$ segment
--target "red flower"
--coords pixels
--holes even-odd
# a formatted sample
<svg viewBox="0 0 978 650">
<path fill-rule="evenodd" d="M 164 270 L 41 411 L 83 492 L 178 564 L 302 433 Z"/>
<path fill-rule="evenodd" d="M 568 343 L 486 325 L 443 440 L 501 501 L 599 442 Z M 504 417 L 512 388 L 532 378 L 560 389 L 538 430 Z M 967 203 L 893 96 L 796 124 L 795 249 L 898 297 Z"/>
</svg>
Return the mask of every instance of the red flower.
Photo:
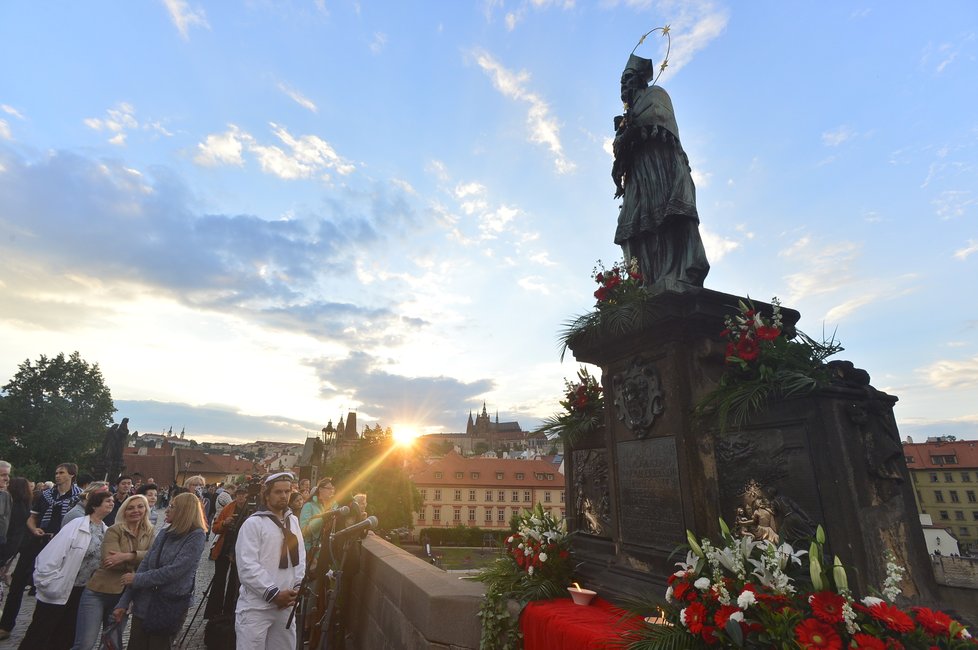
<svg viewBox="0 0 978 650">
<path fill-rule="evenodd" d="M 716 627 L 708 625 L 704 625 L 701 632 L 701 636 L 705 643 L 710 646 L 715 645 L 719 642 L 719 638 L 715 635 Z"/>
<path fill-rule="evenodd" d="M 594 277 L 595 281 L 599 283 L 603 283 L 604 280 L 603 273 L 599 272 Z"/>
<path fill-rule="evenodd" d="M 877 638 L 869 634 L 861 633 L 857 633 L 853 635 L 853 640 L 855 644 L 854 648 L 858 649 L 873 650 L 886 650 L 886 645 L 883 640 Z"/>
<path fill-rule="evenodd" d="M 770 326 L 761 326 L 756 329 L 756 334 L 759 339 L 770 341 L 775 340 L 780 335 L 781 331 L 780 329 Z"/>
<path fill-rule="evenodd" d="M 698 634 L 703 631 L 705 619 L 707 614 L 705 606 L 697 602 L 692 602 L 685 610 L 685 624 L 691 633 Z"/>
<path fill-rule="evenodd" d="M 869 608 L 870 615 L 882 622 L 889 628 L 894 631 L 904 633 L 912 631 L 915 627 L 912 619 L 905 613 L 896 607 L 885 602 L 874 605 Z"/>
<path fill-rule="evenodd" d="M 692 601 L 696 599 L 696 592 L 688 582 L 683 582 L 678 584 L 674 585 L 673 596 L 677 601 L 687 600 Z"/>
<path fill-rule="evenodd" d="M 925 630 L 932 635 L 941 636 L 948 636 L 950 633 L 950 626 L 952 619 L 942 612 L 932 610 L 925 607 L 915 607 L 911 609 L 915 614 L 916 621 Z"/>
<path fill-rule="evenodd" d="M 733 605 L 722 605 L 717 611 L 714 616 L 714 621 L 717 627 L 722 628 L 726 625 L 731 615 L 741 610 L 738 607 Z"/>
<path fill-rule="evenodd" d="M 887 639 L 886 644 L 887 650 L 905 650 L 905 646 L 899 641 L 895 639 Z"/>
<path fill-rule="evenodd" d="M 735 355 L 736 349 L 733 343 L 728 343 L 726 347 L 725 357 L 731 357 Z"/>
<path fill-rule="evenodd" d="M 843 614 L 842 609 L 845 601 L 844 598 L 835 593 L 824 591 L 813 594 L 810 599 L 811 608 L 815 617 L 824 622 L 832 624 L 843 622 Z"/>
<path fill-rule="evenodd" d="M 804 650 L 825 648 L 831 650 L 841 650 L 842 642 L 835 630 L 830 626 L 823 623 L 815 619 L 808 618 L 795 627 L 795 637 L 802 649 Z"/>
<path fill-rule="evenodd" d="M 600 302 L 604 302 L 608 297 L 608 290 L 602 286 L 594 292 L 594 297 Z"/>
<path fill-rule="evenodd" d="M 736 344 L 737 356 L 738 356 L 746 361 L 751 361 L 756 359 L 759 355 L 759 346 L 753 339 L 743 338 Z"/>
</svg>

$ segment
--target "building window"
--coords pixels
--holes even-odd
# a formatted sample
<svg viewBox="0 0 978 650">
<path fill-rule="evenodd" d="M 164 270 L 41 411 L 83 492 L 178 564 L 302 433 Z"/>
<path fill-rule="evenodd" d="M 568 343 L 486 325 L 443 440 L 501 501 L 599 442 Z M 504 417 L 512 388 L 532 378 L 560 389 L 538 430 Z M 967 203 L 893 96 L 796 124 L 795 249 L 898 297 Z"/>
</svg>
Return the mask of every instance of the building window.
<svg viewBox="0 0 978 650">
<path fill-rule="evenodd" d="M 505 502 L 505 491 L 500 489 L 497 493 L 497 501 L 501 502 Z"/>
<path fill-rule="evenodd" d="M 944 475 L 944 482 L 949 483 L 954 482 L 954 478 L 952 473 L 950 472 L 945 472 Z"/>
<path fill-rule="evenodd" d="M 479 479 L 480 475 L 480 473 L 478 472 L 471 472 L 470 474 L 470 478 L 473 479 Z"/>
<path fill-rule="evenodd" d="M 516 480 L 524 480 L 524 473 L 520 472 L 517 472 L 515 476 L 516 476 Z"/>
<path fill-rule="evenodd" d="M 976 521 L 978 521 L 978 511 L 973 511 L 973 519 Z"/>
<path fill-rule="evenodd" d="M 938 482 L 938 476 L 936 472 L 931 472 L 930 474 L 929 472 L 930 482 L 934 483 Z"/>
<path fill-rule="evenodd" d="M 423 501 L 428 499 L 427 498 L 427 489 L 423 488 L 420 491 L 421 496 Z"/>
<path fill-rule="evenodd" d="M 504 473 L 502 472 L 497 472 L 496 475 L 496 479 L 499 480 L 503 480 L 504 478 Z"/>
<path fill-rule="evenodd" d="M 950 492 L 949 490 L 950 499 L 952 503 L 958 503 L 960 502 L 958 494 L 959 493 L 955 490 L 951 490 Z"/>
<path fill-rule="evenodd" d="M 442 479 L 443 477 L 443 473 L 441 472 L 436 472 L 435 471 L 434 476 L 436 479 Z"/>
<path fill-rule="evenodd" d="M 490 508 L 486 508 L 485 511 L 485 522 L 491 524 L 492 522 L 492 509 Z"/>
<path fill-rule="evenodd" d="M 456 489 L 455 491 L 454 489 L 454 500 L 457 501 L 461 501 L 462 499 L 462 492 L 460 489 Z"/>
<path fill-rule="evenodd" d="M 550 473 L 547 473 L 546 478 L 551 481 L 554 480 L 554 474 Z"/>
<path fill-rule="evenodd" d="M 978 502 L 978 500 L 976 500 L 976 492 L 972 490 L 968 490 L 967 492 L 966 490 L 966 495 L 968 502 L 973 503 L 974 503 Z"/>
<path fill-rule="evenodd" d="M 453 509 L 453 521 L 458 522 L 462 521 L 461 520 L 461 508 L 457 507 L 456 507 L 454 508 Z"/>
<path fill-rule="evenodd" d="M 426 515 L 425 508 L 422 508 L 418 513 L 418 521 L 420 522 L 424 522 L 426 517 Z"/>
<path fill-rule="evenodd" d="M 505 518 L 505 509 L 503 508 L 498 508 L 497 513 L 497 522 L 501 523 L 505 523 L 506 519 Z"/>
<path fill-rule="evenodd" d="M 433 512 L 433 521 L 436 522 L 440 522 L 441 518 L 441 511 L 439 507 L 436 507 Z"/>
<path fill-rule="evenodd" d="M 523 501 L 527 503 L 533 502 L 532 501 L 532 495 L 530 490 L 525 490 L 523 493 Z"/>
<path fill-rule="evenodd" d="M 565 493 L 562 489 L 562 491 L 560 491 L 560 503 L 564 503 L 565 501 Z"/>
<path fill-rule="evenodd" d="M 960 521 L 964 521 L 965 517 L 964 516 L 964 512 L 962 511 L 955 511 L 955 519 Z"/>
<path fill-rule="evenodd" d="M 475 522 L 476 520 L 476 509 L 473 507 L 469 507 L 468 510 L 468 521 L 471 522 Z"/>
<path fill-rule="evenodd" d="M 907 464 L 911 464 L 915 462 L 914 457 L 912 456 L 905 456 L 905 461 Z"/>
<path fill-rule="evenodd" d="M 949 520 L 949 518 L 948 511 L 939 511 L 939 518 L 942 520 Z"/>
<path fill-rule="evenodd" d="M 544 502 L 547 503 L 551 503 L 551 492 L 547 490 L 544 494 Z"/>
<path fill-rule="evenodd" d="M 512 493 L 512 502 L 516 503 L 519 502 L 519 491 L 517 490 L 513 490 Z"/>
<path fill-rule="evenodd" d="M 491 490 L 486 490 L 485 493 L 485 501 L 488 502 L 492 502 L 493 500 L 493 491 Z"/>
<path fill-rule="evenodd" d="M 455 477 L 456 479 L 460 479 L 464 478 L 464 472 L 455 472 Z"/>
<path fill-rule="evenodd" d="M 931 462 L 936 465 L 940 465 L 957 464 L 956 454 L 950 454 L 948 455 L 931 455 Z"/>
<path fill-rule="evenodd" d="M 944 503 L 944 499 L 943 492 L 940 490 L 935 490 L 934 492 L 935 500 L 940 503 Z"/>
<path fill-rule="evenodd" d="M 960 534 L 963 536 L 970 536 L 970 530 L 966 527 L 963 526 L 959 528 Z"/>
<path fill-rule="evenodd" d="M 471 501 L 476 501 L 476 490 L 472 489 L 470 490 L 469 491 L 468 500 Z"/>
<path fill-rule="evenodd" d="M 441 489 L 435 489 L 434 492 L 434 500 L 437 501 L 441 501 L 442 498 Z"/>
</svg>

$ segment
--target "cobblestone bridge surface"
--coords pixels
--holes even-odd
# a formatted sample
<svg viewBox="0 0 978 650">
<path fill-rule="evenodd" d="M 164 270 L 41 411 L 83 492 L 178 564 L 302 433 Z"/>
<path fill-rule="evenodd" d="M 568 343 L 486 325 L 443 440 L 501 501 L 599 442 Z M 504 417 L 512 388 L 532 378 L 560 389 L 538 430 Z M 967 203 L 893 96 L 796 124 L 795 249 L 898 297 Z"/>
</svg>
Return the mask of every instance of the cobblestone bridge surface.
<svg viewBox="0 0 978 650">
<path fill-rule="evenodd" d="M 187 631 L 186 639 L 182 645 L 175 644 L 173 648 L 181 648 L 185 650 L 204 650 L 204 632 L 203 607 L 195 620 L 191 621 L 203 594 L 212 580 L 214 569 L 214 563 L 208 558 L 211 544 L 207 543 L 198 570 L 195 588 L 195 600 L 188 614 L 187 623 L 176 639 L 178 643 Z M 11 635 L 9 639 L 0 642 L 0 650 L 4 650 L 17 648 L 24 636 L 32 618 L 36 602 L 35 597 L 25 594 L 23 603 L 17 619 L 15 629 L 11 631 Z M 128 625 L 124 637 L 124 642 L 128 643 Z"/>
</svg>

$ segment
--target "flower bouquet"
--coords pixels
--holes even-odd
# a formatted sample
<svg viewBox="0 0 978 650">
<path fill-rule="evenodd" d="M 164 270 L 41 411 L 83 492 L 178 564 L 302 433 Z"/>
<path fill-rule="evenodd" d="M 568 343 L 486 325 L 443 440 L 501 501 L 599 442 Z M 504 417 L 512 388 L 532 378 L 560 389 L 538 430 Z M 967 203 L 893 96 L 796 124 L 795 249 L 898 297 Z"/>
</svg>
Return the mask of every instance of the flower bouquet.
<svg viewBox="0 0 978 650">
<path fill-rule="evenodd" d="M 524 510 L 519 516 L 515 533 L 507 538 L 502 555 L 472 579 L 486 583 L 486 594 L 479 614 L 482 626 L 480 650 L 515 649 L 521 646 L 517 619 L 512 618 L 507 608 L 508 600 L 516 600 L 521 608 L 532 600 L 550 599 L 567 596 L 566 588 L 571 584 L 572 572 L 569 538 L 564 522 L 556 518 L 539 503 L 530 510 Z"/>
<path fill-rule="evenodd" d="M 719 333 L 726 341 L 725 359 L 726 367 L 717 387 L 701 400 L 696 409 L 698 416 L 714 413 L 722 429 L 730 423 L 739 428 L 770 399 L 805 394 L 829 382 L 829 376 L 824 360 L 844 349 L 833 337 L 819 342 L 796 330 L 790 340 L 784 331 L 778 298 L 772 298 L 772 316 L 766 316 L 750 302 L 739 301 L 738 313 L 725 317 L 725 328 Z"/>
<path fill-rule="evenodd" d="M 557 435 L 569 446 L 592 434 L 603 424 L 604 412 L 604 403 L 601 386 L 597 379 L 583 367 L 578 370 L 578 382 L 565 381 L 564 399 L 559 402 L 564 411 L 547 418 L 535 433 L 541 432 L 550 437 Z"/>
<path fill-rule="evenodd" d="M 818 649 L 866 648 L 887 650 L 978 647 L 966 628 L 943 613 L 924 607 L 899 608 L 892 602 L 900 593 L 899 585 L 904 571 L 889 554 L 885 558 L 888 574 L 880 594 L 857 600 L 849 589 L 846 571 L 837 556 L 830 563 L 824 561 L 824 533 L 820 527 L 808 551 L 794 549 L 789 545 L 756 540 L 750 534 L 734 535 L 722 521 L 723 542 L 715 547 L 709 539 L 698 540 L 687 531 L 690 550 L 673 575 L 669 576 L 664 605 L 639 601 L 631 602 L 630 609 L 643 616 L 659 611 L 654 624 L 628 632 L 624 640 L 630 650 L 716 647 Z"/>
</svg>

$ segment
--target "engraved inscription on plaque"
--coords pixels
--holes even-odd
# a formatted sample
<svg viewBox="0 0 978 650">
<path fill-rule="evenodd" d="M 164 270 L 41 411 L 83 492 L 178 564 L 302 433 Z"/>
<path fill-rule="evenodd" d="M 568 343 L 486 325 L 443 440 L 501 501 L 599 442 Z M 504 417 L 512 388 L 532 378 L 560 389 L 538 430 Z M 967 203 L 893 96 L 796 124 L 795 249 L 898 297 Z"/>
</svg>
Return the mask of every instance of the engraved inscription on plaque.
<svg viewBox="0 0 978 650">
<path fill-rule="evenodd" d="M 623 542 L 640 546 L 666 548 L 671 549 L 685 540 L 685 529 L 676 448 L 673 436 L 617 443 L 617 454 L 621 538 Z"/>
</svg>

